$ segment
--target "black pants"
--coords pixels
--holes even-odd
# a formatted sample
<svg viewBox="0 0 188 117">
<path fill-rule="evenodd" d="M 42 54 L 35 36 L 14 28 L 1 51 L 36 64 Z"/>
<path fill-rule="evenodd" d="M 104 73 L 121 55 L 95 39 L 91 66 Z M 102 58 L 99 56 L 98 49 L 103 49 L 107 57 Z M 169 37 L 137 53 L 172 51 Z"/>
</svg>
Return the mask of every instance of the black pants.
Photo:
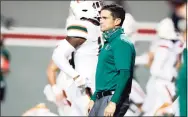
<svg viewBox="0 0 188 117">
<path fill-rule="evenodd" d="M 5 97 L 6 87 L 6 85 L 4 81 L 1 81 L 0 84 L 1 84 L 0 91 L 0 100 L 1 102 L 4 101 Z"/>
<path fill-rule="evenodd" d="M 114 117 L 123 117 L 126 113 L 128 109 L 130 104 L 129 97 L 123 97 L 125 98 L 121 98 L 120 102 L 117 104 L 115 114 L 114 112 Z"/>
</svg>

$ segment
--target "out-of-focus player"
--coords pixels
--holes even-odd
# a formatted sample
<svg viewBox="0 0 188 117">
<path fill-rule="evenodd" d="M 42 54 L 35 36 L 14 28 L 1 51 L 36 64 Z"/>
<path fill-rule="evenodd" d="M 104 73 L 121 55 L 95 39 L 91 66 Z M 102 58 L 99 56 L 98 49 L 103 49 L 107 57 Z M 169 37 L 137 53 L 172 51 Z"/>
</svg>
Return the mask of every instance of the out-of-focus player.
<svg viewBox="0 0 188 117">
<path fill-rule="evenodd" d="M 187 40 L 186 35 L 187 30 L 186 28 L 187 22 L 186 24 L 186 20 L 185 18 L 183 22 L 179 22 L 182 24 L 177 25 L 180 27 L 178 27 L 183 34 L 183 38 L 181 38 L 184 44 L 183 56 L 181 67 L 179 71 L 179 75 L 177 79 L 177 83 L 176 83 L 178 87 L 177 92 L 178 98 L 176 98 L 176 99 L 172 104 L 168 105 L 165 106 L 167 107 L 162 106 L 158 109 L 157 110 L 155 114 L 157 116 L 163 115 L 166 114 L 172 114 L 174 116 L 182 116 L 186 115 L 186 98 L 187 100 L 186 95 L 186 88 L 184 87 L 188 86 L 186 84 L 186 66 L 185 68 L 186 64 L 186 53 L 187 55 L 186 50 L 187 50 L 186 45 L 186 38 Z M 180 91 L 179 87 L 183 87 L 182 88 Z M 184 78 L 183 80 L 180 78 Z"/>
<path fill-rule="evenodd" d="M 4 40 L 2 35 L 1 34 L 0 43 L 0 53 L 1 57 L 0 59 L 1 63 L 0 76 L 0 100 L 2 103 L 5 99 L 6 91 L 6 84 L 5 79 L 4 79 L 9 72 L 10 70 L 10 54 L 9 52 L 5 47 L 3 43 L 4 41 L 2 40 Z"/>
<path fill-rule="evenodd" d="M 129 13 L 126 13 L 125 16 L 126 17 L 123 23 L 123 26 L 122 26 L 126 35 L 131 38 L 134 34 L 136 31 L 137 23 L 133 16 Z M 135 45 L 135 40 L 131 39 L 131 40 Z"/>
<path fill-rule="evenodd" d="M 142 108 L 145 113 L 144 115 L 153 116 L 157 109 L 165 103 L 169 104 L 173 103 L 175 95 L 176 95 L 175 90 L 175 86 L 174 82 L 177 75 L 177 68 L 179 67 L 178 63 L 180 59 L 180 55 L 182 51 L 183 45 L 183 43 L 178 39 L 180 38 L 175 30 L 174 25 L 171 19 L 169 18 L 165 18 L 159 23 L 158 30 L 158 35 L 160 39 L 158 41 L 152 55 L 152 60 L 150 70 L 151 76 L 148 82 L 146 87 L 147 95 L 143 105 Z"/>
<path fill-rule="evenodd" d="M 100 31 L 98 18 L 100 13 L 96 10 L 101 7 L 101 1 L 72 1 L 70 7 L 71 11 L 69 18 L 68 18 L 66 27 L 67 31 L 67 38 L 59 42 L 53 53 L 51 65 L 49 66 L 48 75 L 49 82 L 51 85 L 46 86 L 45 91 L 45 95 L 46 93 L 49 100 L 56 100 L 53 102 L 59 102 L 59 111 L 60 115 L 64 115 L 66 116 L 70 115 L 75 116 L 82 116 L 86 115 L 86 107 L 89 100 L 89 96 L 85 94 L 90 94 L 94 91 L 95 81 L 95 76 L 96 66 L 98 59 L 99 46 L 101 41 L 100 36 Z M 56 82 L 55 71 L 60 68 L 60 73 Z M 73 59 L 72 63 L 74 63 L 74 68 L 70 65 L 69 60 L 72 56 Z M 62 90 L 66 91 L 67 98 L 63 95 Z M 92 92 L 84 89 L 92 89 Z M 51 88 L 51 92 L 49 91 Z"/>
<path fill-rule="evenodd" d="M 41 104 L 38 104 L 30 109 L 23 113 L 22 116 L 58 116 L 58 115 L 52 112 L 48 109 L 44 103 L 39 103 Z"/>
<path fill-rule="evenodd" d="M 174 100 L 174 102 L 170 104 L 169 103 L 165 103 L 163 104 L 155 111 L 154 116 L 162 116 L 166 115 L 171 116 L 179 116 L 179 101 L 178 103 L 179 98 L 180 97 L 176 98 L 176 100 Z"/>
<path fill-rule="evenodd" d="M 188 42 L 187 40 L 188 28 L 187 30 L 188 25 L 188 21 L 187 14 L 188 10 L 187 9 L 187 4 L 188 6 L 187 0 L 184 0 L 184 2 L 182 2 L 181 6 L 177 9 L 176 10 L 178 15 L 180 15 L 183 19 L 179 25 L 178 24 L 180 31 L 181 29 L 181 32 L 183 36 L 184 45 L 183 56 L 183 61 L 181 67 L 179 71 L 177 82 L 177 90 L 179 98 L 178 100 L 179 102 L 179 116 L 186 116 L 187 114 L 187 87 L 186 89 L 187 85 L 187 52 L 188 54 L 187 47 Z"/>
</svg>

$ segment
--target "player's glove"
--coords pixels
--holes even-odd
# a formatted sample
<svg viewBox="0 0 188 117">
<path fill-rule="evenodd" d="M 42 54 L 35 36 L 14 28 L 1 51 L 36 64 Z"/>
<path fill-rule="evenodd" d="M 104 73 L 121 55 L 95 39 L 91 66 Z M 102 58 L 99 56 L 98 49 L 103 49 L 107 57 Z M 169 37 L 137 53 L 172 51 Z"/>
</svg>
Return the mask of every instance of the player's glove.
<svg viewBox="0 0 188 117">
<path fill-rule="evenodd" d="M 86 79 L 79 75 L 79 77 L 78 75 L 75 79 L 74 77 L 74 82 L 77 87 L 80 88 L 85 87 L 86 83 Z"/>
</svg>

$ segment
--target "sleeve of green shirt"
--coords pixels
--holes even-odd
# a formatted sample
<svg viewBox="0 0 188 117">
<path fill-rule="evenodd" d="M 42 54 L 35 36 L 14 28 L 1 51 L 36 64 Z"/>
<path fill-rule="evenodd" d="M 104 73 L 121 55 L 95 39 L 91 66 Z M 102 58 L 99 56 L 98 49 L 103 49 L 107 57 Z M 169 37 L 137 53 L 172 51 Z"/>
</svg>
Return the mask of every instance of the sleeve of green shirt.
<svg viewBox="0 0 188 117">
<path fill-rule="evenodd" d="M 122 41 L 118 41 L 114 46 L 112 51 L 113 51 L 114 58 L 115 64 L 116 69 L 119 70 L 130 70 L 132 62 L 133 51 L 130 44 L 128 43 L 130 42 Z"/>
<path fill-rule="evenodd" d="M 112 97 L 111 100 L 112 102 L 117 103 L 119 102 L 121 95 L 129 78 L 130 78 L 130 71 L 132 60 L 132 50 L 130 45 L 128 44 L 130 43 L 124 42 L 120 42 L 116 47 L 115 45 L 116 49 L 115 47 L 113 51 L 114 55 L 115 65 L 117 69 L 119 72 L 117 80 L 117 86 L 115 92 Z"/>
<path fill-rule="evenodd" d="M 95 103 L 96 97 L 96 90 L 92 96 L 91 97 L 91 101 L 92 99 Z"/>
<path fill-rule="evenodd" d="M 117 85 L 115 92 L 112 97 L 111 100 L 113 102 L 117 104 L 119 101 L 121 96 L 126 84 L 127 84 L 127 82 L 130 76 L 130 71 L 122 70 L 120 70 L 120 73 L 117 80 L 118 80 Z"/>
</svg>

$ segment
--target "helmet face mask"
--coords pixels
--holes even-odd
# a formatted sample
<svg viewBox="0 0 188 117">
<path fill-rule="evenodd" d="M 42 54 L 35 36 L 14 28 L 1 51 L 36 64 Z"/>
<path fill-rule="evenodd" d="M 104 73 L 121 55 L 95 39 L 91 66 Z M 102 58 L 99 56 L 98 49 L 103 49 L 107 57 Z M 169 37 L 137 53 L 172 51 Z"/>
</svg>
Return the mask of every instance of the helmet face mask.
<svg viewBox="0 0 188 117">
<path fill-rule="evenodd" d="M 100 16 L 100 9 L 102 8 L 101 4 L 102 6 L 102 2 L 100 1 L 82 1 L 78 3 L 79 2 L 73 1 L 72 1 L 70 6 L 73 14 L 74 15 L 76 19 L 81 19 L 83 18 L 97 20 L 97 22 Z"/>
<path fill-rule="evenodd" d="M 103 5 L 103 2 L 101 1 L 93 1 L 93 5 L 92 5 L 94 9 L 96 9 L 99 13 L 100 15 L 100 11 Z"/>
<path fill-rule="evenodd" d="M 3 45 L 3 40 L 4 40 L 2 35 L 1 33 L 0 43 L 0 47 L 4 46 Z"/>
<path fill-rule="evenodd" d="M 103 1 L 101 0 L 99 1 L 94 1 L 92 7 L 93 5 L 93 8 L 97 10 L 98 14 L 97 19 L 99 22 L 100 18 L 100 13 L 103 5 Z"/>
</svg>

